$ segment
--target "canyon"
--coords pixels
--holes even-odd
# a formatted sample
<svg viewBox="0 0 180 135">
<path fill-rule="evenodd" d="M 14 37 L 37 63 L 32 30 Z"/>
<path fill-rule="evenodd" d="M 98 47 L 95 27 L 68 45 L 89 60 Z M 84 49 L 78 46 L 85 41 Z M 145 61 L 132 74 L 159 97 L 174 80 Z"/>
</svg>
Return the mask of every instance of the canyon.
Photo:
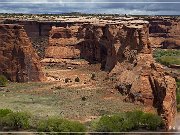
<svg viewBox="0 0 180 135">
<path fill-rule="evenodd" d="M 61 21 L 38 21 L 30 20 L 4 19 L 0 25 L 0 73 L 6 76 L 10 81 L 21 82 L 42 81 L 49 82 L 47 81 L 57 80 L 45 74 L 42 69 L 43 66 L 52 65 L 64 66 L 69 69 L 75 65 L 81 66 L 99 63 L 100 69 L 106 72 L 108 79 L 113 78 L 113 83 L 112 83 L 119 92 L 125 96 L 124 101 L 140 104 L 144 105 L 144 111 L 155 113 L 162 117 L 165 123 L 166 130 L 170 130 L 174 128 L 176 124 L 175 121 L 177 111 L 176 110 L 176 83 L 175 79 L 165 72 L 164 67 L 154 60 L 152 51 L 156 48 L 170 49 L 179 49 L 180 35 L 179 29 L 180 21 L 178 18 L 166 17 L 146 17 L 142 18 L 136 17 L 113 17 L 110 19 L 104 18 L 91 17 L 67 18 Z M 81 58 L 86 62 L 75 62 Z"/>
</svg>

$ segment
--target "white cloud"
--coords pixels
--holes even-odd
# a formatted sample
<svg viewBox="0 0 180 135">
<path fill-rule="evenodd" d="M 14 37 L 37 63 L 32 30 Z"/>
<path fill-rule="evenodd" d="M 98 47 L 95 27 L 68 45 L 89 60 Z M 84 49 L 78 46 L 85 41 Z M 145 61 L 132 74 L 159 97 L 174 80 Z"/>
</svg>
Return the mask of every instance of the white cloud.
<svg viewBox="0 0 180 135">
<path fill-rule="evenodd" d="M 3 2 L 21 2 L 19 1 L 26 2 L 32 2 L 30 3 L 1 3 L 0 6 L 0 12 L 6 13 L 14 13 L 16 12 L 21 13 L 19 12 L 26 13 L 54 13 L 75 12 L 96 13 L 110 13 L 131 14 L 165 14 L 180 15 L 180 3 L 178 4 L 168 4 L 142 3 L 128 3 L 103 3 L 93 3 L 94 2 L 123 2 L 121 1 L 130 2 L 135 2 L 139 1 L 144 2 L 167 2 L 171 0 L 119 0 L 70 0 L 3 0 Z M 86 2 L 88 1 L 92 3 L 64 3 L 62 2 L 65 2 Z M 46 2 L 57 2 L 55 3 L 48 3 Z M 180 2 L 180 1 L 176 0 L 173 0 L 179 2 Z M 35 2 L 39 2 L 40 3 L 35 3 Z"/>
</svg>

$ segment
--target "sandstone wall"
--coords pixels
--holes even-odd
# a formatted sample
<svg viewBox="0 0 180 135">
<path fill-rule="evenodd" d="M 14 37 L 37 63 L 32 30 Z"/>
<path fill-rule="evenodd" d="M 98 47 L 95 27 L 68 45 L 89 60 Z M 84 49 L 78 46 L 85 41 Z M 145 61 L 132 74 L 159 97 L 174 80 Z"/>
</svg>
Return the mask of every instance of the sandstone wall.
<svg viewBox="0 0 180 135">
<path fill-rule="evenodd" d="M 154 47 L 161 47 L 167 49 L 165 48 L 175 49 L 179 49 L 180 47 L 180 43 L 179 45 L 180 39 L 180 20 L 175 18 L 152 18 L 147 20 L 150 22 L 150 39 Z"/>
<path fill-rule="evenodd" d="M 45 50 L 45 57 L 48 58 L 55 58 L 66 59 L 70 59 L 79 58 L 80 56 L 80 50 L 78 49 L 76 49 L 76 44 L 80 41 L 77 38 L 78 26 L 66 27 L 57 27 L 53 26 L 50 32 L 49 39 L 49 43 Z"/>
<path fill-rule="evenodd" d="M 27 35 L 32 43 L 32 44 L 35 49 L 37 53 L 40 58 L 44 58 L 45 52 L 45 47 L 47 47 L 49 42 L 48 43 L 49 37 L 49 33 L 51 29 L 52 26 L 55 25 L 60 25 L 55 23 L 50 22 L 46 22 L 32 21 L 28 20 L 30 21 L 13 20 L 5 20 L 4 23 L 7 24 L 18 24 L 23 26 L 27 34 Z"/>
<path fill-rule="evenodd" d="M 87 60 L 92 63 L 99 62 L 99 64 L 102 60 L 104 54 L 104 57 L 106 57 L 106 49 L 104 45 L 105 45 L 102 40 L 104 33 L 104 26 L 93 25 L 89 24 L 84 24 L 79 30 L 79 39 L 82 39 L 82 41 L 77 44 L 77 48 L 79 49 L 81 53 L 81 57 Z"/>
<path fill-rule="evenodd" d="M 26 32 L 28 36 L 28 37 L 32 38 L 30 37 L 46 36 L 49 36 L 49 31 L 50 31 L 53 24 L 49 22 L 49 23 L 30 20 L 24 21 L 25 20 L 20 21 L 22 20 L 5 20 L 4 23 L 7 24 L 16 24 L 23 25 Z"/>
<path fill-rule="evenodd" d="M 151 111 L 155 113 L 157 112 L 165 121 L 167 130 L 168 130 L 175 126 L 176 106 L 176 84 L 175 79 L 171 77 L 166 75 L 162 66 L 156 63 L 153 58 L 151 51 L 151 46 L 149 40 L 149 34 L 148 23 L 143 25 L 135 26 L 131 25 L 122 27 L 126 34 L 122 38 L 121 45 L 120 45 L 116 55 L 117 61 L 115 66 L 110 73 L 110 76 L 115 76 L 117 79 L 117 89 L 123 94 L 127 95 L 124 101 L 141 103 L 145 105 L 145 110 Z M 155 108 L 155 112 L 153 111 Z"/>
<path fill-rule="evenodd" d="M 68 59 L 83 58 L 90 62 L 91 63 L 95 63 L 97 62 L 102 64 L 102 68 L 108 70 L 113 69 L 112 65 L 106 65 L 108 49 L 116 40 L 114 39 L 113 35 L 111 36 L 110 34 L 117 31 L 117 27 L 112 26 L 108 25 L 98 25 L 88 24 L 79 25 L 79 26 L 73 25 L 75 26 L 57 27 L 53 26 L 50 32 L 49 39 L 49 43 L 45 50 L 45 57 L 47 58 L 51 58 Z M 108 60 L 112 62 L 114 56 L 110 60 L 108 56 Z"/>
<path fill-rule="evenodd" d="M 90 62 L 97 62 L 101 63 L 101 68 L 107 71 L 111 71 L 109 75 L 115 77 L 117 80 L 117 87 L 120 92 L 127 95 L 125 101 L 132 102 L 137 102 L 145 105 L 145 110 L 151 111 L 160 115 L 164 120 L 166 124 L 166 128 L 168 129 L 172 128 L 175 124 L 176 106 L 176 84 L 174 79 L 166 75 L 162 66 L 156 63 L 153 58 L 152 53 L 151 43 L 149 39 L 149 30 L 150 30 L 150 34 L 154 33 L 154 37 L 156 36 L 157 32 L 162 33 L 167 35 L 167 31 L 163 29 L 156 28 L 152 30 L 152 24 L 150 24 L 150 29 L 149 28 L 149 24 L 146 22 L 135 23 L 119 24 L 106 24 L 102 25 L 98 24 L 86 24 L 78 26 L 60 27 L 52 27 L 50 34 L 49 41 L 49 45 L 46 49 L 46 57 L 55 58 L 67 59 L 68 58 L 72 59 L 81 57 L 85 59 Z M 165 25 L 171 25 L 171 23 L 165 23 Z"/>
<path fill-rule="evenodd" d="M 45 47 L 48 46 L 49 31 L 51 30 L 52 24 L 50 23 L 45 23 L 34 21 L 21 21 L 17 22 L 18 24 L 23 25 L 26 32 L 31 41 L 33 46 L 35 49 L 37 53 L 40 58 L 44 58 L 45 51 Z"/>
<path fill-rule="evenodd" d="M 34 81 L 41 81 L 45 80 L 44 74 L 42 73 L 41 66 L 39 62 L 39 59 L 33 48 L 31 43 L 25 31 L 22 26 L 18 25 L 2 25 L 4 24 L 0 25 L 0 74 L 6 75 L 5 76 L 11 81 L 23 82 Z"/>
</svg>

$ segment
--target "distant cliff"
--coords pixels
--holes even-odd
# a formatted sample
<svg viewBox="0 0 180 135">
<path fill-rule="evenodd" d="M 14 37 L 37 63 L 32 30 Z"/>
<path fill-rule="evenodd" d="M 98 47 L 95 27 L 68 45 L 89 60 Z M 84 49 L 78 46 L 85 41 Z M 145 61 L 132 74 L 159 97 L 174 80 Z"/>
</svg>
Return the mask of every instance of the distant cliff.
<svg viewBox="0 0 180 135">
<path fill-rule="evenodd" d="M 160 47 L 166 49 L 170 48 L 171 49 L 180 49 L 180 20 L 175 18 L 163 18 L 159 17 L 157 18 L 149 18 L 148 20 L 150 23 L 150 38 L 153 46 L 156 47 Z"/>
</svg>

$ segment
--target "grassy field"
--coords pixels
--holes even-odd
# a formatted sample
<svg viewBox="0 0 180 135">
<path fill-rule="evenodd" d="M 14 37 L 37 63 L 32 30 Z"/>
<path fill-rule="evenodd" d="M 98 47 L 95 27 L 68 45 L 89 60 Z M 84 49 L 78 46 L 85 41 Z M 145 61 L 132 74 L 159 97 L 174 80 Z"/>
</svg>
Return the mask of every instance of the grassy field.
<svg viewBox="0 0 180 135">
<path fill-rule="evenodd" d="M 180 65 L 180 50 L 164 50 L 160 49 L 162 50 L 158 49 L 160 50 L 155 50 L 154 52 L 154 56 L 156 60 L 162 64 L 167 66 L 174 65 Z"/>
<path fill-rule="evenodd" d="M 6 108 L 11 109 L 15 111 L 27 111 L 37 117 L 57 116 L 61 116 L 65 118 L 82 121 L 83 122 L 89 121 L 92 119 L 105 114 L 112 114 L 120 112 L 129 111 L 136 109 L 141 109 L 142 106 L 123 102 L 124 97 L 117 91 L 112 88 L 112 82 L 102 82 L 103 78 L 98 79 L 94 81 L 88 81 L 87 83 L 87 78 L 85 78 L 85 85 L 80 74 L 80 70 L 79 72 L 74 71 L 80 76 L 81 82 L 64 83 L 61 81 L 57 82 L 41 83 L 8 83 L 7 87 L 1 88 L 0 93 L 0 104 L 1 104 L 0 108 Z M 96 73 L 97 77 L 103 73 Z M 84 69 L 82 72 L 83 76 L 85 72 Z M 66 71 L 69 72 L 73 73 L 70 71 Z M 65 75 L 64 71 L 62 71 Z M 67 76 L 69 76 L 67 72 Z M 71 76 L 73 77 L 77 75 Z"/>
</svg>

